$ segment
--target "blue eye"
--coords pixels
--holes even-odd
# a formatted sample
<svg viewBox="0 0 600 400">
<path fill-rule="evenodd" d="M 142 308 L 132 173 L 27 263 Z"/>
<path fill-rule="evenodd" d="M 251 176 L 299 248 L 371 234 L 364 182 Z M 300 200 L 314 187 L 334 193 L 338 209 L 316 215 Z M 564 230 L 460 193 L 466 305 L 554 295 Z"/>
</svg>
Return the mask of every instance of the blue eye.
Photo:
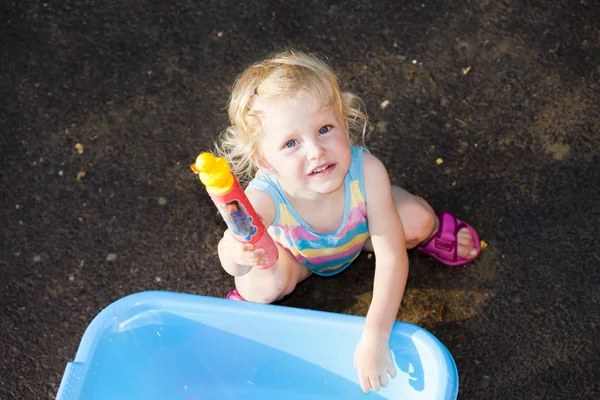
<svg viewBox="0 0 600 400">
<path fill-rule="evenodd" d="M 331 127 L 329 126 L 323 126 L 323 127 L 319 129 L 319 134 L 324 134 L 330 131 Z"/>
<path fill-rule="evenodd" d="M 295 145 L 297 144 L 297 141 L 295 140 L 291 140 L 285 144 L 286 149 L 287 148 L 291 148 L 296 146 Z"/>
</svg>

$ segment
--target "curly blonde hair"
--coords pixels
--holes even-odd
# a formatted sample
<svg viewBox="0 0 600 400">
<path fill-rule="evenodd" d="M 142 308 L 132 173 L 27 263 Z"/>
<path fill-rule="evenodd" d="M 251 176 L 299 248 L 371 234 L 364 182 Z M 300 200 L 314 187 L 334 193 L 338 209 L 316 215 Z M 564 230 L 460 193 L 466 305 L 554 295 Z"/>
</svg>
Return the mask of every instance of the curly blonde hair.
<svg viewBox="0 0 600 400">
<path fill-rule="evenodd" d="M 260 154 L 260 140 L 262 136 L 261 112 L 253 107 L 253 100 L 258 96 L 266 100 L 286 97 L 291 98 L 300 93 L 309 93 L 318 106 L 334 106 L 345 119 L 350 138 L 350 142 L 354 144 L 359 136 L 364 138 L 368 125 L 368 120 L 363 101 L 357 96 L 348 92 L 342 92 L 337 78 L 327 64 L 313 55 L 297 51 L 287 50 L 247 68 L 235 81 L 229 101 L 228 112 L 231 125 L 223 131 L 216 147 L 220 156 L 226 158 L 232 166 L 232 172 L 240 179 L 246 181 L 252 178 L 257 168 L 253 159 Z"/>
</svg>

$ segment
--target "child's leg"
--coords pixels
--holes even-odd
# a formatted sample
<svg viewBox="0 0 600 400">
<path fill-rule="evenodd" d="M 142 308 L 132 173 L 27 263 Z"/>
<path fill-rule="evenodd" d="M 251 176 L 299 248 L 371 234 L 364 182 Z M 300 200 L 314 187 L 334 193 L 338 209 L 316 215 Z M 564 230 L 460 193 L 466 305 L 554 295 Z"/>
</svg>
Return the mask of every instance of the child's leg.
<svg viewBox="0 0 600 400">
<path fill-rule="evenodd" d="M 412 249 L 420 243 L 426 240 L 437 230 L 438 224 L 437 218 L 434 211 L 428 203 L 420 197 L 411 194 L 402 188 L 392 185 L 392 195 L 402 222 L 405 235 L 407 248 Z"/>
<path fill-rule="evenodd" d="M 405 190 L 396 186 L 392 186 L 392 196 L 403 224 L 407 246 L 410 249 L 426 241 L 439 230 L 439 220 L 431 206 L 422 198 L 411 194 Z M 461 228 L 457 235 L 457 255 L 464 258 L 473 258 L 477 252 L 473 246 L 473 238 L 470 232 L 467 228 Z M 369 240 L 365 245 L 365 250 L 372 251 L 372 247 Z"/>
<path fill-rule="evenodd" d="M 235 277 L 235 282 L 236 288 L 240 295 L 247 301 L 259 303 L 271 303 L 282 298 L 291 293 L 299 282 L 309 277 L 311 273 L 308 268 L 298 262 L 291 253 L 277 244 L 279 251 L 279 257 L 276 263 L 268 269 L 261 269 L 253 268 L 250 272 L 245 275 Z"/>
</svg>

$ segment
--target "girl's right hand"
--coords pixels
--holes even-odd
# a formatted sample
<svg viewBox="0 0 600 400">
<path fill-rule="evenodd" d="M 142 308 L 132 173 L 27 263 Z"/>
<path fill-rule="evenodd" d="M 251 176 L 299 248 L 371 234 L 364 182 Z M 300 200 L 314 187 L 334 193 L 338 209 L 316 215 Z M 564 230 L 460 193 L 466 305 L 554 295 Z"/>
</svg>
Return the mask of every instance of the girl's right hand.
<svg viewBox="0 0 600 400">
<path fill-rule="evenodd" d="M 223 254 L 227 257 L 234 263 L 240 266 L 251 267 L 262 264 L 266 261 L 266 252 L 261 248 L 255 249 L 253 244 L 249 243 L 243 243 L 236 240 L 232 232 L 228 228 L 224 233 L 220 244 L 222 247 Z"/>
</svg>

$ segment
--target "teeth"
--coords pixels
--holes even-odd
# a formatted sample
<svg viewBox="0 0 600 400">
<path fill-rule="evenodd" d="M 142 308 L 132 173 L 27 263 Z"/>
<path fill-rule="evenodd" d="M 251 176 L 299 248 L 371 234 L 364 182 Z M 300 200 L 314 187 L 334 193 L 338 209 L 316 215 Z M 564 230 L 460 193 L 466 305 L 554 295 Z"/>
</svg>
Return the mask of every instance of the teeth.
<svg viewBox="0 0 600 400">
<path fill-rule="evenodd" d="M 312 174 L 316 174 L 324 171 L 328 169 L 331 165 L 328 165 L 320 169 L 318 169 L 313 171 Z"/>
</svg>

